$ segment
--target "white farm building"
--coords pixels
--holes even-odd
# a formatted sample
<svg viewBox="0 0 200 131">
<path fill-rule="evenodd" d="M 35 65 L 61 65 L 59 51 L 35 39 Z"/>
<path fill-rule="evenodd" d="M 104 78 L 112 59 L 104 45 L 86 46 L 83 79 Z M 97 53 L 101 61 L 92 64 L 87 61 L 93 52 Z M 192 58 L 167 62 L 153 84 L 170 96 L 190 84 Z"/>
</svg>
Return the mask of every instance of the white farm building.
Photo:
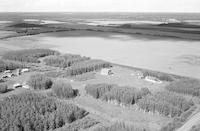
<svg viewBox="0 0 200 131">
<path fill-rule="evenodd" d="M 100 74 L 103 75 L 112 75 L 113 74 L 111 69 L 105 68 L 101 70 Z"/>
</svg>

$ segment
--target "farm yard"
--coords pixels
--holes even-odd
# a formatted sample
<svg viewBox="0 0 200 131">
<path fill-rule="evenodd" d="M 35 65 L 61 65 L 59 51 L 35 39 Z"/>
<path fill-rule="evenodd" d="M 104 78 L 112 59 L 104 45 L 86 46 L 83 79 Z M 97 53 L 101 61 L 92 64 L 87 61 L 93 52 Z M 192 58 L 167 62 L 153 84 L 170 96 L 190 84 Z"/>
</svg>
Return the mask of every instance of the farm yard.
<svg viewBox="0 0 200 131">
<path fill-rule="evenodd" d="M 130 68 L 114 64 L 101 60 L 97 60 L 83 56 L 71 54 L 61 54 L 56 51 L 48 49 L 36 49 L 24 50 L 25 49 L 5 53 L 2 56 L 0 66 L 1 73 L 0 92 L 0 104 L 4 104 L 6 107 L 0 107 L 0 114 L 4 113 L 8 115 L 18 109 L 26 111 L 31 110 L 26 105 L 31 103 L 30 99 L 36 100 L 36 119 L 35 123 L 31 120 L 25 121 L 24 115 L 20 117 L 20 122 L 14 118 L 7 118 L 3 116 L 3 121 L 14 119 L 18 124 L 10 122 L 10 125 L 3 126 L 1 122 L 0 130 L 11 129 L 16 129 L 16 130 L 33 128 L 38 131 L 48 129 L 59 131 L 68 129 L 73 130 L 78 130 L 101 131 L 116 128 L 126 130 L 130 129 L 137 131 L 171 131 L 179 128 L 191 117 L 197 113 L 200 108 L 198 98 L 199 94 L 194 94 L 200 87 L 197 79 L 183 77 L 165 73 L 136 68 Z M 67 113 L 60 110 L 67 110 L 72 108 L 72 114 L 69 114 L 63 117 L 62 113 Z M 11 104 L 17 109 L 5 111 Z M 40 118 L 41 110 L 45 110 L 44 118 Z M 19 107 L 14 103 L 19 102 L 24 108 Z M 182 82 L 186 85 L 182 91 L 179 89 L 183 86 Z M 56 110 L 52 107 L 47 107 L 53 104 L 56 106 Z M 40 121 L 44 121 L 40 126 L 36 126 Z M 47 104 L 46 107 L 39 107 L 44 104 Z M 47 119 L 47 114 L 53 117 Z M 194 84 L 189 84 L 192 80 Z M 46 103 L 42 102 L 50 101 Z"/>
</svg>

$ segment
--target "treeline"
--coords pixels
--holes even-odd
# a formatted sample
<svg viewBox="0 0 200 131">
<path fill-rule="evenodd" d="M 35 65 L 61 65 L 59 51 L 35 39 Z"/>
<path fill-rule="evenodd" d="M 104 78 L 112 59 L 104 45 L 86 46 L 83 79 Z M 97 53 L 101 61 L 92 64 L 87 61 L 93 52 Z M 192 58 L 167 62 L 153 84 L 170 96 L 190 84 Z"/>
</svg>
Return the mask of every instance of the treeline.
<svg viewBox="0 0 200 131">
<path fill-rule="evenodd" d="M 130 125 L 129 125 L 122 123 L 116 123 L 110 126 L 104 127 L 99 127 L 93 130 L 96 131 L 148 131 L 150 130 L 140 127 L 140 128 Z"/>
<path fill-rule="evenodd" d="M 80 75 L 85 73 L 94 71 L 99 70 L 103 68 L 107 68 L 112 66 L 111 65 L 109 62 L 107 62 L 100 60 L 88 60 L 86 61 L 75 63 L 66 71 L 66 75 L 69 76 Z"/>
<path fill-rule="evenodd" d="M 55 99 L 47 97 L 37 93 L 25 92 L 20 94 L 11 96 L 4 99 L 0 101 L 0 130 L 3 131 L 42 131 L 53 130 L 61 127 L 65 125 L 73 122 L 86 116 L 87 114 L 86 110 L 81 109 L 74 105 L 61 102 L 60 102 Z"/>
<path fill-rule="evenodd" d="M 134 104 L 140 99 L 144 96 L 145 96 L 151 93 L 150 92 L 147 88 L 137 89 L 133 87 L 121 87 L 116 85 L 104 84 L 95 84 L 91 85 L 86 85 L 85 89 L 87 93 L 94 97 L 94 98 L 99 99 L 99 98 L 103 100 L 110 101 L 117 101 L 118 103 L 127 105 L 128 104 Z"/>
<path fill-rule="evenodd" d="M 66 54 L 62 56 L 50 56 L 44 59 L 43 61 L 44 61 L 46 65 L 57 67 L 65 68 L 70 66 L 74 63 L 80 62 L 83 61 L 91 59 L 88 57 L 83 57 L 79 55 Z"/>
<path fill-rule="evenodd" d="M 149 111 L 154 113 L 158 112 L 159 114 L 163 114 L 163 115 L 172 117 L 179 116 L 184 112 L 190 109 L 194 104 L 191 100 L 186 100 L 183 96 L 173 93 L 169 92 L 165 91 L 167 92 L 157 92 L 157 93 L 153 95 L 149 95 L 144 97 L 137 102 L 137 105 L 142 109 L 148 112 L 150 112 Z"/>
<path fill-rule="evenodd" d="M 166 85 L 166 89 L 170 91 L 178 93 L 191 95 L 194 96 L 198 96 L 199 98 L 200 94 L 200 81 L 195 79 L 191 79 L 187 78 L 189 79 L 181 79 L 178 81 L 171 82 L 167 87 Z"/>
<path fill-rule="evenodd" d="M 7 60 L 1 60 L 0 58 L 0 72 L 7 70 L 14 70 L 20 68 L 24 68 L 25 66 L 26 65 L 18 62 L 15 62 Z"/>
<path fill-rule="evenodd" d="M 59 53 L 58 52 L 53 50 L 47 49 L 27 49 L 23 50 L 12 51 L 5 53 L 2 57 L 3 59 L 16 61 L 23 62 L 35 63 L 39 63 L 40 61 L 39 62 L 38 58 L 47 56 L 51 55 L 55 55 Z"/>
<path fill-rule="evenodd" d="M 94 71 L 100 70 L 100 69 L 104 68 L 108 68 L 112 66 L 109 62 L 104 61 L 100 60 L 85 60 L 87 61 L 76 62 L 78 63 L 73 63 L 72 66 L 71 66 L 65 70 L 61 71 L 55 71 L 47 72 L 46 75 L 50 77 L 56 78 L 57 77 L 72 77 L 72 76 L 74 77 L 78 75 L 80 75 Z"/>
</svg>

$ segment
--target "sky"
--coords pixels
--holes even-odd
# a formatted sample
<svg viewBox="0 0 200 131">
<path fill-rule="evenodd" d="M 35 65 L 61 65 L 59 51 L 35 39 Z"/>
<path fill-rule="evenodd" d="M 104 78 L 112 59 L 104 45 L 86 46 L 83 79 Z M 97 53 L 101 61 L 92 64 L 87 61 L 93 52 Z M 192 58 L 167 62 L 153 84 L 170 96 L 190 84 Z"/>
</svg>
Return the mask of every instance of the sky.
<svg viewBox="0 0 200 131">
<path fill-rule="evenodd" d="M 47 11 L 54 12 L 200 12 L 200 0 L 0 0 L 0 12 L 49 12 Z"/>
</svg>

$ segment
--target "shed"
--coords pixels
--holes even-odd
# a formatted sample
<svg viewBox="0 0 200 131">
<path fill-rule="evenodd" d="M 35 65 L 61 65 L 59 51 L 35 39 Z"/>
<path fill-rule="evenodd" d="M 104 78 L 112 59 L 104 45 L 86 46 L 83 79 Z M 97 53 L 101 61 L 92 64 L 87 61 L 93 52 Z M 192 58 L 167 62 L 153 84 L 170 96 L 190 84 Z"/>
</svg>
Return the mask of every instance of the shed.
<svg viewBox="0 0 200 131">
<path fill-rule="evenodd" d="M 105 68 L 103 69 L 102 69 L 100 73 L 102 74 L 100 75 L 112 75 L 113 73 L 111 69 Z"/>
</svg>

